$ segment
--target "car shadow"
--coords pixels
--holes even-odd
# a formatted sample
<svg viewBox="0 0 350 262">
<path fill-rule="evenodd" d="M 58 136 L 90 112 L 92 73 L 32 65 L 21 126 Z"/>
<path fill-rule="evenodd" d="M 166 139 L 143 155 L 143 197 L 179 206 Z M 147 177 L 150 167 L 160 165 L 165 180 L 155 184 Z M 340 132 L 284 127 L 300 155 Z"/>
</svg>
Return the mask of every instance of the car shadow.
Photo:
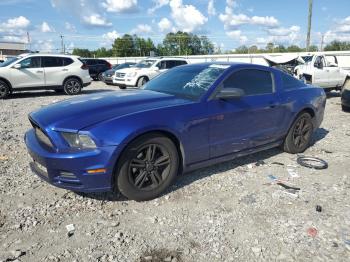
<svg viewBox="0 0 350 262">
<path fill-rule="evenodd" d="M 30 91 L 18 92 L 14 93 L 10 95 L 7 99 L 8 100 L 14 99 L 29 98 L 47 97 L 56 96 L 65 96 L 68 98 L 72 97 L 74 96 L 69 96 L 63 93 L 64 92 L 60 93 L 54 91 L 48 90 L 50 91 L 36 91 L 28 92 Z M 93 90 L 83 90 L 80 95 L 89 94 L 99 93 L 104 92 L 112 92 L 115 90 L 105 89 L 95 89 Z"/>
<path fill-rule="evenodd" d="M 326 95 L 327 99 L 332 98 L 341 97 L 341 92 L 337 91 L 333 91 L 329 92 L 326 92 Z"/>
<path fill-rule="evenodd" d="M 241 166 L 246 166 L 252 164 L 258 166 L 267 164 L 266 160 L 284 152 L 278 147 L 237 158 L 224 162 L 220 163 L 204 168 L 200 169 L 181 175 L 177 178 L 175 183 L 164 192 L 158 197 L 161 197 L 191 184 L 194 182 L 204 179 L 213 175 L 231 170 Z M 87 198 L 103 201 L 128 201 L 128 199 L 119 193 L 107 192 L 105 193 L 76 193 Z M 329 132 L 329 131 L 323 128 L 318 128 L 315 133 L 311 142 L 311 146 L 315 145 L 317 142 L 325 138 Z M 282 166 L 287 164 L 280 162 L 275 162 L 276 165 L 280 165 Z"/>
</svg>

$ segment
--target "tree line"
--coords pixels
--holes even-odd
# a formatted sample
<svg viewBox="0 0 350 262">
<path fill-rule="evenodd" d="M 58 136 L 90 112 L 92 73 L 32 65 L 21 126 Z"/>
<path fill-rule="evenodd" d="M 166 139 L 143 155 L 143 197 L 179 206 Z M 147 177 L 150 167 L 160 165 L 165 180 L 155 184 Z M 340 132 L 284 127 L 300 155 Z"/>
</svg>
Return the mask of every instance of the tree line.
<svg viewBox="0 0 350 262">
<path fill-rule="evenodd" d="M 161 56 L 176 56 L 199 55 L 222 54 L 241 54 L 268 53 L 303 52 L 307 50 L 296 45 L 285 46 L 283 45 L 276 45 L 272 43 L 268 43 L 265 48 L 260 48 L 256 45 L 249 46 L 243 45 L 238 47 L 234 50 L 225 52 L 215 47 L 213 43 L 205 36 L 199 36 L 195 34 L 183 32 L 180 31 L 175 33 L 168 33 L 160 44 L 156 45 L 152 39 L 140 37 L 136 35 L 125 34 L 121 37 L 115 39 L 112 48 L 108 49 L 104 47 L 92 51 L 88 49 L 74 48 L 72 54 L 84 57 L 131 57 L 148 56 L 152 53 Z M 324 51 L 341 51 L 350 50 L 350 42 L 334 41 L 324 46 Z M 309 49 L 310 52 L 320 51 L 318 47 L 312 44 Z"/>
</svg>

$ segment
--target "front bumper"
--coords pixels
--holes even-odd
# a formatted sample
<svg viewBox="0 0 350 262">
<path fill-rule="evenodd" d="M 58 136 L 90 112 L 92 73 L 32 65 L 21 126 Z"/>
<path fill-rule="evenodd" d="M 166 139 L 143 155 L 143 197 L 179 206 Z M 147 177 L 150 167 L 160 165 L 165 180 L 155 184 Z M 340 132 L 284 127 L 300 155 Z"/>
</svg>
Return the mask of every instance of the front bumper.
<svg viewBox="0 0 350 262">
<path fill-rule="evenodd" d="M 342 106 L 349 107 L 350 109 L 350 90 L 344 89 L 343 89 L 341 97 L 341 102 Z"/>
<path fill-rule="evenodd" d="M 120 86 L 133 87 L 137 86 L 137 78 L 127 78 L 129 77 L 122 78 L 118 78 L 114 77 L 113 80 L 113 84 Z"/>
<path fill-rule="evenodd" d="M 113 176 L 114 164 L 117 158 L 118 151 L 116 146 L 102 147 L 93 150 L 79 151 L 66 153 L 50 152 L 42 146 L 36 137 L 34 130 L 32 129 L 25 134 L 25 142 L 29 153 L 33 160 L 30 166 L 33 172 L 45 181 L 57 187 L 79 192 L 104 192 L 113 190 Z M 86 171 L 94 169 L 106 169 L 106 172 L 102 173 L 90 174 Z"/>
</svg>

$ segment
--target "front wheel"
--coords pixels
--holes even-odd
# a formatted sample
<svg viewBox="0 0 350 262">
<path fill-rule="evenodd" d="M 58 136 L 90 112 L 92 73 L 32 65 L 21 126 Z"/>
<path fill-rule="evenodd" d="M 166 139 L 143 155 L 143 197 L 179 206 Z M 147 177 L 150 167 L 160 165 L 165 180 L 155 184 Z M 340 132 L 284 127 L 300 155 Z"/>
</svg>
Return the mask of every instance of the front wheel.
<svg viewBox="0 0 350 262">
<path fill-rule="evenodd" d="M 0 99 L 4 99 L 8 97 L 11 92 L 10 89 L 9 85 L 5 82 L 0 80 Z"/>
<path fill-rule="evenodd" d="M 76 95 L 80 93 L 82 88 L 82 84 L 81 83 L 78 79 L 74 78 L 70 78 L 66 80 L 64 84 L 64 92 L 68 95 Z"/>
<path fill-rule="evenodd" d="M 143 77 L 139 79 L 137 83 L 137 87 L 141 87 L 147 83 L 148 81 L 149 80 L 145 77 Z"/>
<path fill-rule="evenodd" d="M 293 154 L 301 153 L 305 151 L 309 145 L 311 141 L 313 130 L 312 118 L 310 114 L 308 113 L 301 113 L 294 122 L 289 131 L 285 139 L 283 146 L 284 151 Z"/>
<path fill-rule="evenodd" d="M 126 197 L 133 200 L 140 201 L 150 200 L 159 196 L 174 180 L 177 175 L 179 167 L 179 157 L 175 145 L 169 138 L 156 134 L 151 134 L 140 137 L 131 143 L 125 150 L 119 162 L 118 174 L 116 174 L 116 181 L 117 189 Z"/>
<path fill-rule="evenodd" d="M 103 81 L 103 77 L 102 73 L 99 73 L 97 78 L 98 78 L 99 81 Z"/>
</svg>

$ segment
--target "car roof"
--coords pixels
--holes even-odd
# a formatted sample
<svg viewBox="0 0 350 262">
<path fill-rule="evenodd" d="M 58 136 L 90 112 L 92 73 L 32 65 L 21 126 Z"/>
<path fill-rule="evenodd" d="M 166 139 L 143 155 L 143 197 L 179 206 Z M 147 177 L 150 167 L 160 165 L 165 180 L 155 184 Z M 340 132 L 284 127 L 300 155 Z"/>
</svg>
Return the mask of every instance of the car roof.
<svg viewBox="0 0 350 262">
<path fill-rule="evenodd" d="M 79 56 L 67 54 L 61 54 L 45 53 L 27 53 L 19 55 L 19 57 L 39 56 L 54 57 L 64 57 L 75 58 L 79 58 Z"/>
</svg>

